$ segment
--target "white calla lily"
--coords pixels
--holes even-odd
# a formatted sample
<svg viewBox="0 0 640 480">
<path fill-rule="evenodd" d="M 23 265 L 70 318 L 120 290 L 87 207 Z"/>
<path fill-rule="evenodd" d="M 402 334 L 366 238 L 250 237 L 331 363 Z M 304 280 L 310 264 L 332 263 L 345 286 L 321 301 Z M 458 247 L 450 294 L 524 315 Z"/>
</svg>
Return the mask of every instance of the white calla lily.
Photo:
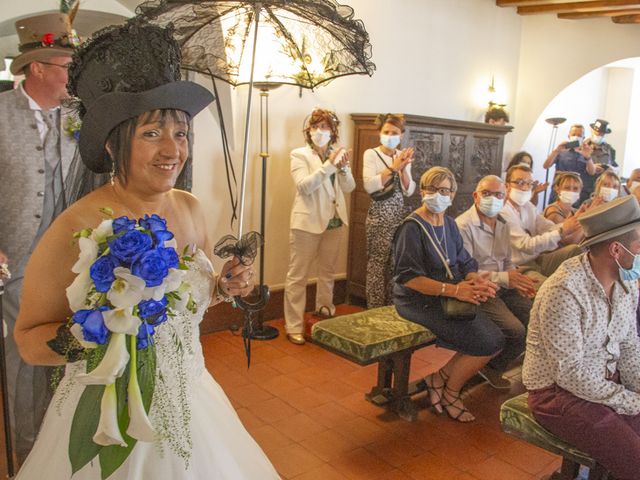
<svg viewBox="0 0 640 480">
<path fill-rule="evenodd" d="M 70 286 L 66 290 L 66 294 L 70 307 L 73 312 L 87 308 L 86 300 L 92 283 L 88 268 L 78 274 Z"/>
<path fill-rule="evenodd" d="M 143 299 L 147 300 L 152 299 L 156 301 L 160 301 L 166 293 L 176 290 L 180 287 L 181 283 L 186 271 L 172 268 L 159 286 L 155 287 L 146 287 L 143 293 Z"/>
<path fill-rule="evenodd" d="M 98 427 L 93 437 L 93 441 L 97 444 L 102 446 L 117 445 L 123 447 L 127 446 L 119 429 L 117 415 L 117 397 L 115 385 L 113 383 L 106 386 L 102 397 L 100 415 Z"/>
<path fill-rule="evenodd" d="M 130 357 L 126 347 L 125 339 L 125 335 L 121 333 L 112 333 L 107 349 L 103 358 L 98 366 L 93 370 L 86 374 L 78 374 L 76 377 L 80 383 L 89 384 L 110 385 L 123 374 Z"/>
<path fill-rule="evenodd" d="M 113 227 L 112 229 L 113 219 L 107 219 L 102 221 L 98 227 L 94 229 L 90 237 L 97 243 L 101 243 L 106 242 L 106 238 L 113 235 Z"/>
<path fill-rule="evenodd" d="M 130 376 L 128 384 L 128 409 L 130 420 L 127 430 L 127 434 L 131 437 L 144 442 L 153 442 L 155 438 L 156 433 L 151 424 L 144 407 L 140 390 L 137 378 L 137 339 L 133 335 L 130 342 L 131 346 L 131 351 Z"/>
<path fill-rule="evenodd" d="M 91 238 L 83 237 L 79 237 L 78 242 L 80 253 L 78 259 L 71 269 L 73 273 L 79 273 L 90 270 L 89 269 L 98 256 L 98 243 Z"/>
<path fill-rule="evenodd" d="M 136 337 L 141 321 L 138 317 L 133 315 L 133 310 L 132 306 L 127 308 L 120 308 L 112 310 L 108 310 L 103 312 L 104 323 L 111 332 L 132 335 Z"/>
<path fill-rule="evenodd" d="M 113 272 L 116 278 L 107 294 L 107 298 L 114 307 L 123 309 L 132 307 L 136 305 L 142 300 L 145 287 L 145 280 L 132 274 L 128 268 L 120 267 L 116 267 Z M 137 333 L 131 333 L 134 335 Z"/>
<path fill-rule="evenodd" d="M 78 341 L 83 348 L 95 348 L 99 345 L 95 342 L 86 341 L 84 338 L 81 324 L 75 323 L 70 327 L 70 331 L 72 334 Z"/>
</svg>

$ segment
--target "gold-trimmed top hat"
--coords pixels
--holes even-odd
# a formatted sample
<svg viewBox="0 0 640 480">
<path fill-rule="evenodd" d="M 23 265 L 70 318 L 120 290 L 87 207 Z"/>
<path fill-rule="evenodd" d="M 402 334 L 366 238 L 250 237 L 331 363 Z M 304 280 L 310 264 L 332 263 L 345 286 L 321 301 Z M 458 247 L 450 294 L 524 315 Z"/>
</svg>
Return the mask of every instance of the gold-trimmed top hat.
<svg viewBox="0 0 640 480">
<path fill-rule="evenodd" d="M 590 124 L 590 127 L 601 135 L 607 134 L 611 133 L 611 129 L 607 126 L 609 126 L 609 122 L 606 120 L 601 119 L 597 119 L 595 122 Z"/>
<path fill-rule="evenodd" d="M 18 33 L 20 54 L 13 60 L 10 70 L 13 75 L 20 74 L 25 66 L 34 61 L 45 61 L 51 57 L 62 56 L 72 56 L 75 47 L 79 45 L 79 38 L 73 29 L 68 15 L 63 13 L 48 13 L 18 20 L 15 25 Z"/>
<path fill-rule="evenodd" d="M 640 206 L 637 199 L 634 195 L 628 195 L 603 204 L 591 210 L 579 217 L 579 221 L 583 229 L 586 238 L 580 243 L 580 247 L 587 247 L 603 241 L 623 234 L 640 226 Z"/>
</svg>

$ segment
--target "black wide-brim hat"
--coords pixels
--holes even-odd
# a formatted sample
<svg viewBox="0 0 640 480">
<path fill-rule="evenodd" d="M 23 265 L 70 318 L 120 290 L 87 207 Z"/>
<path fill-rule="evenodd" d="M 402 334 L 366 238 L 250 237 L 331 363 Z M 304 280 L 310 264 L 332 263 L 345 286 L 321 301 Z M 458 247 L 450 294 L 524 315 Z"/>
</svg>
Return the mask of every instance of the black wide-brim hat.
<svg viewBox="0 0 640 480">
<path fill-rule="evenodd" d="M 602 135 L 611 133 L 612 131 L 609 127 L 609 122 L 605 120 L 601 119 L 597 119 L 595 122 L 590 124 L 590 127 L 597 132 Z"/>
<path fill-rule="evenodd" d="M 111 172 L 112 162 L 105 150 L 105 145 L 112 130 L 123 122 L 150 111 L 168 109 L 184 111 L 192 118 L 214 100 L 213 95 L 205 88 L 195 83 L 180 80 L 180 49 L 172 34 L 172 27 L 163 28 L 146 23 L 134 18 L 124 25 L 110 26 L 98 32 L 77 51 L 69 70 L 68 92 L 80 99 L 78 109 L 82 122 L 80 133 L 79 148 L 82 160 L 89 169 L 97 173 Z"/>
<path fill-rule="evenodd" d="M 168 83 L 141 93 L 123 92 L 116 92 L 103 95 L 94 102 L 83 117 L 79 141 L 79 149 L 82 160 L 89 169 L 97 173 L 105 173 L 111 170 L 110 162 L 105 161 L 105 145 L 111 131 L 122 122 L 153 110 L 172 109 L 184 111 L 192 118 L 213 101 L 214 97 L 207 89 L 193 82 L 187 81 L 177 81 Z"/>
</svg>

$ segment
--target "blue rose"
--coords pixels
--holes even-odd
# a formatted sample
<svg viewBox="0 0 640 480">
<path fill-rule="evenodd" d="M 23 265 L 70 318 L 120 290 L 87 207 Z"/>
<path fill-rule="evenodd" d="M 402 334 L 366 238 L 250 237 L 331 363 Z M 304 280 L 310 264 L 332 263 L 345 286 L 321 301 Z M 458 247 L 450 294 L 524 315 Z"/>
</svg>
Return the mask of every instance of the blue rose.
<svg viewBox="0 0 640 480">
<path fill-rule="evenodd" d="M 157 249 L 167 265 L 168 268 L 178 268 L 179 264 L 179 258 L 177 253 L 175 249 L 171 247 L 168 248 L 162 247 L 157 248 Z"/>
<path fill-rule="evenodd" d="M 140 326 L 137 336 L 137 348 L 138 350 L 147 348 L 149 342 L 154 343 L 152 338 L 155 332 L 154 326 L 143 321 Z"/>
<path fill-rule="evenodd" d="M 145 229 L 151 232 L 155 241 L 156 245 L 163 245 L 165 241 L 170 240 L 174 237 L 173 233 L 167 230 L 167 224 L 166 220 L 156 214 L 152 214 L 151 216 L 145 214 L 144 218 L 140 219 L 140 226 Z"/>
<path fill-rule="evenodd" d="M 160 285 L 165 277 L 168 275 L 168 267 L 161 253 L 154 249 L 146 252 L 137 257 L 131 266 L 131 270 L 133 274 L 145 280 L 147 287 L 154 287 Z"/>
<path fill-rule="evenodd" d="M 120 234 L 118 233 L 129 231 L 134 229 L 136 224 L 136 220 L 132 220 L 125 216 L 115 218 L 117 219 L 113 220 L 112 227 L 114 234 Z"/>
<path fill-rule="evenodd" d="M 93 342 L 103 345 L 106 343 L 109 335 L 109 331 L 105 325 L 102 312 L 108 308 L 105 305 L 97 310 L 78 310 L 73 316 L 73 321 L 80 324 L 82 327 L 83 336 L 86 341 Z"/>
<path fill-rule="evenodd" d="M 103 293 L 109 290 L 115 278 L 113 270 L 120 265 L 118 259 L 111 255 L 107 255 L 99 258 L 90 266 L 90 276 L 94 283 L 97 291 Z"/>
<path fill-rule="evenodd" d="M 140 302 L 138 305 L 139 311 L 139 315 L 142 319 L 151 324 L 156 326 L 167 320 L 166 308 L 168 303 L 167 299 L 164 296 L 159 302 L 152 299 Z"/>
<path fill-rule="evenodd" d="M 149 235 L 136 230 L 130 230 L 122 235 L 108 242 L 111 250 L 111 254 L 123 262 L 129 263 L 133 261 L 136 257 L 152 248 L 152 241 Z"/>
</svg>

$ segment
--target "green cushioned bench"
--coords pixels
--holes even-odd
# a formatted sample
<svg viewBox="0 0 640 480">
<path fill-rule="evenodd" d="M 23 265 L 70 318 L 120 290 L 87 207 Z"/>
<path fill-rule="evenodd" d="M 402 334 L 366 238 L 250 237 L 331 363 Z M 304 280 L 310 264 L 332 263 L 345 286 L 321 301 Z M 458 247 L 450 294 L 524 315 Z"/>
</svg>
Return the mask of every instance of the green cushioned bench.
<svg viewBox="0 0 640 480">
<path fill-rule="evenodd" d="M 562 440 L 542 427 L 534 418 L 528 407 L 528 393 L 524 393 L 503 403 L 500 410 L 500 418 L 502 429 L 506 432 L 563 458 L 561 469 L 549 478 L 553 480 L 574 480 L 578 474 L 581 464 L 590 468 L 589 480 L 607 480 L 608 472 L 591 457 Z"/>
<path fill-rule="evenodd" d="M 369 401 L 396 413 L 402 418 L 413 422 L 417 416 L 417 409 L 410 397 L 421 390 L 417 382 L 409 384 L 409 375 L 411 356 L 415 350 L 434 343 L 436 338 L 431 332 L 422 326 L 402 318 L 397 312 L 394 306 L 387 306 L 332 318 L 317 323 L 313 326 L 311 337 L 314 343 L 338 355 L 362 366 L 378 362 L 378 382 L 365 397 Z"/>
</svg>

